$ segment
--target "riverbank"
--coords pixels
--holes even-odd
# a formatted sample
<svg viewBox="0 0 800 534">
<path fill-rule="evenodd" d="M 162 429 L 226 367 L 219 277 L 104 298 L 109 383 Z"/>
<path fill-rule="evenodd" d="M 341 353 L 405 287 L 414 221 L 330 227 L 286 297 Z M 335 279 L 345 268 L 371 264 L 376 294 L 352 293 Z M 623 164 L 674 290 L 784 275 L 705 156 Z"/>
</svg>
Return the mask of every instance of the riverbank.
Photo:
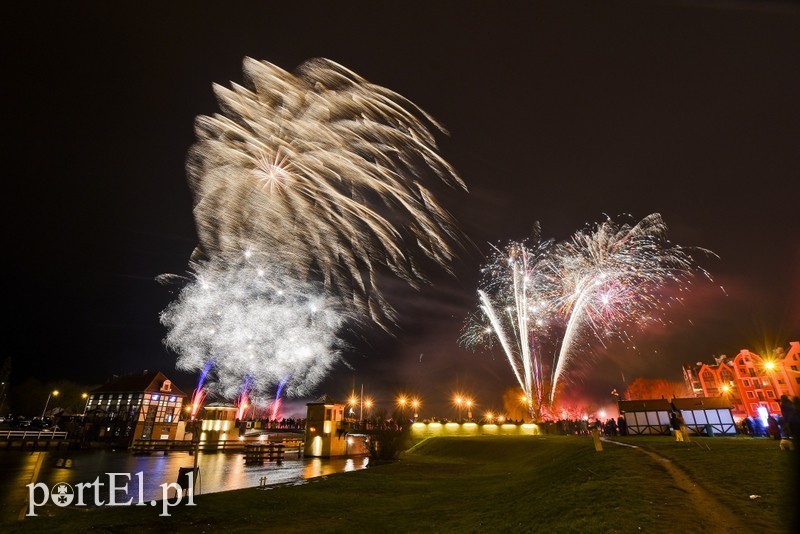
<svg viewBox="0 0 800 534">
<path fill-rule="evenodd" d="M 197 497 L 195 507 L 175 507 L 171 517 L 158 517 L 158 507 L 125 507 L 84 510 L 74 508 L 48 509 L 50 517 L 32 518 L 9 526 L 13 531 L 70 532 L 82 530 L 125 532 L 148 530 L 183 532 L 209 531 L 244 532 L 268 529 L 281 532 L 338 531 L 474 531 L 543 530 L 591 532 L 686 531 L 690 532 L 787 531 L 784 512 L 793 504 L 789 490 L 790 454 L 779 450 L 776 442 L 743 438 L 698 439 L 679 447 L 666 438 L 626 438 L 624 442 L 647 448 L 655 457 L 639 449 L 606 443 L 603 452 L 596 453 L 589 438 L 554 436 L 433 438 L 416 445 L 396 463 L 372 467 L 366 470 L 317 478 L 298 486 L 282 486 L 269 490 L 247 489 Z M 697 483 L 706 499 L 697 505 L 685 486 Z M 667 462 L 686 478 L 681 482 L 663 465 Z M 703 513 L 709 502 L 715 503 L 715 514 Z"/>
</svg>

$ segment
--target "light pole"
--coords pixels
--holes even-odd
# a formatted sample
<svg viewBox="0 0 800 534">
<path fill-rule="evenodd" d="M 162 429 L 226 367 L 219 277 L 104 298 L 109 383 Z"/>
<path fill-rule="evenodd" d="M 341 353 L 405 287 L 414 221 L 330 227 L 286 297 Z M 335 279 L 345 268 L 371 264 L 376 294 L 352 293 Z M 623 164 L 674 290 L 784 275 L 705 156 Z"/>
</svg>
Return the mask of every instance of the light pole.
<svg viewBox="0 0 800 534">
<path fill-rule="evenodd" d="M 58 396 L 59 394 L 58 390 L 53 390 L 48 396 L 47 400 L 42 413 L 42 419 L 44 419 L 47 408 L 48 407 L 51 396 Z"/>
<path fill-rule="evenodd" d="M 420 401 L 417 399 L 413 399 L 411 402 L 412 406 L 414 410 L 414 422 L 417 422 L 418 416 L 418 409 L 420 405 Z"/>
<path fill-rule="evenodd" d="M 472 414 L 471 410 L 473 403 L 472 399 L 467 399 L 466 402 L 467 409 L 468 411 L 468 416 L 467 418 L 470 422 L 472 419 Z"/>
<path fill-rule="evenodd" d="M 363 384 L 361 385 L 360 406 L 360 418 L 359 416 L 360 423 L 363 422 L 363 415 L 364 395 L 364 391 Z"/>
<path fill-rule="evenodd" d="M 408 422 L 405 419 L 405 410 L 407 403 L 408 405 L 408 400 L 406 396 L 401 394 L 398 398 L 397 403 L 400 409 L 400 413 L 401 417 L 403 420 L 404 424 Z"/>
<path fill-rule="evenodd" d="M 0 414 L 4 413 L 3 412 L 3 407 L 5 403 L 6 393 L 6 389 L 7 385 L 5 381 L 1 382 L 0 381 L 0 386 L 2 386 L 2 392 L 0 392 Z"/>
<path fill-rule="evenodd" d="M 455 398 L 455 402 L 458 407 L 458 421 L 461 422 L 462 418 L 462 406 L 464 402 L 464 399 L 460 396 L 456 396 Z"/>
<path fill-rule="evenodd" d="M 775 367 L 775 362 L 771 360 L 764 362 L 764 367 L 770 380 L 770 386 L 776 390 L 776 395 L 779 399 L 782 393 L 782 392 L 774 376 Z"/>
<path fill-rule="evenodd" d="M 522 395 L 521 398 L 521 402 L 523 403 L 527 410 L 528 415 L 533 419 L 533 413 L 532 415 L 533 409 L 533 398 L 531 398 L 526 395 Z"/>
<path fill-rule="evenodd" d="M 86 393 L 82 393 L 81 397 L 86 401 L 84 409 L 82 416 L 85 420 L 85 416 L 88 406 L 88 394 Z"/>
</svg>

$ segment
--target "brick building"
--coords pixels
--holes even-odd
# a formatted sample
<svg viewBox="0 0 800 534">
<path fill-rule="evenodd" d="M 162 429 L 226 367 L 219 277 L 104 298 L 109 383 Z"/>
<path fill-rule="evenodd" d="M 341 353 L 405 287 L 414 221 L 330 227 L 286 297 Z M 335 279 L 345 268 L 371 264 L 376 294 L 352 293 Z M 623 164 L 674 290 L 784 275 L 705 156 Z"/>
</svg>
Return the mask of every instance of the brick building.
<svg viewBox="0 0 800 534">
<path fill-rule="evenodd" d="M 733 414 L 738 420 L 748 416 L 755 417 L 759 415 L 759 410 L 772 414 L 780 414 L 780 399 L 781 395 L 800 396 L 800 342 L 790 342 L 789 350 L 778 349 L 773 356 L 764 357 L 743 348 L 733 359 L 723 355 L 715 358 L 714 364 L 698 362 L 694 365 L 685 365 L 683 370 L 687 388 L 696 397 L 726 397 L 734 407 Z"/>
</svg>

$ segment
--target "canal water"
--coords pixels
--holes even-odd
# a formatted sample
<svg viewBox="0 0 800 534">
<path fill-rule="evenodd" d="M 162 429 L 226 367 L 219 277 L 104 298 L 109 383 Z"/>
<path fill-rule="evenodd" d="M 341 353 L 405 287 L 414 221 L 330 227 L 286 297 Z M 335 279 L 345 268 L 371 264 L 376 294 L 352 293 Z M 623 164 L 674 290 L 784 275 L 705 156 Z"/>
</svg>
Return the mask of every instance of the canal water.
<svg viewBox="0 0 800 534">
<path fill-rule="evenodd" d="M 133 498 L 135 504 L 139 499 L 139 477 L 134 475 L 141 471 L 143 498 L 145 502 L 162 499 L 162 483 L 177 482 L 180 467 L 193 467 L 194 457 L 186 453 L 154 453 L 148 456 L 135 456 L 126 451 L 92 450 L 88 451 L 56 451 L 27 453 L 15 451 L 0 451 L 0 520 L 15 519 L 28 501 L 28 483 L 44 482 L 49 488 L 62 481 L 74 486 L 78 483 L 91 483 L 98 477 L 104 485 L 99 494 L 103 501 L 108 501 L 108 473 L 129 473 L 132 478 L 117 477 L 116 486 L 128 484 L 127 492 L 116 492 L 117 503 Z M 243 454 L 208 454 L 200 453 L 198 457 L 199 474 L 196 495 L 258 486 L 263 476 L 268 486 L 283 484 L 300 484 L 311 478 L 367 468 L 368 457 L 323 459 L 315 458 L 287 458 L 279 465 L 274 462 L 265 462 L 263 466 L 245 466 Z M 94 489 L 85 489 L 86 504 L 94 505 Z M 68 469 L 56 467 L 57 461 L 72 459 L 72 467 Z"/>
</svg>

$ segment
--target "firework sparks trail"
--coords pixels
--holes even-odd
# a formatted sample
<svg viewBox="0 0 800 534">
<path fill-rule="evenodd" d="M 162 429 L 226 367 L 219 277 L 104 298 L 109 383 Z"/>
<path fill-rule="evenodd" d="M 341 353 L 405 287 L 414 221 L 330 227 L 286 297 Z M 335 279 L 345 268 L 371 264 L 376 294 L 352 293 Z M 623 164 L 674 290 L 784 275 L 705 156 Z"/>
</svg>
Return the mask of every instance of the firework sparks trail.
<svg viewBox="0 0 800 534">
<path fill-rule="evenodd" d="M 212 116 L 198 116 L 195 125 L 197 141 L 188 155 L 187 172 L 195 197 L 194 213 L 200 243 L 192 258 L 196 261 L 215 259 L 217 264 L 236 263 L 243 253 L 284 269 L 289 277 L 304 281 L 310 276 L 323 280 L 328 293 L 339 295 L 351 310 L 361 312 L 386 328 L 395 315 L 377 285 L 376 270 L 381 264 L 414 286 L 425 280 L 415 264 L 413 252 L 421 252 L 450 272 L 456 246 L 463 239 L 452 218 L 418 177 L 432 173 L 450 187 L 467 189 L 452 167 L 439 155 L 432 130 L 445 131 L 431 116 L 397 93 L 371 83 L 342 66 L 325 59 L 309 59 L 292 74 L 269 63 L 245 57 L 243 86 L 232 82 L 231 88 L 213 85 L 221 112 Z"/>
<path fill-rule="evenodd" d="M 202 370 L 199 378 L 197 387 L 193 391 L 190 407 L 190 416 L 192 421 L 196 419 L 198 413 L 204 402 L 208 392 L 207 388 L 204 386 L 209 372 L 213 365 L 213 359 L 209 359 L 206 363 Z"/>
<path fill-rule="evenodd" d="M 272 405 L 271 417 L 270 417 L 273 421 L 277 420 L 280 416 L 282 404 L 282 396 L 283 390 L 290 377 L 286 376 L 280 382 L 276 391 L 275 399 Z"/>
<path fill-rule="evenodd" d="M 482 288 L 478 292 L 480 314 L 470 319 L 461 341 L 470 346 L 499 342 L 525 395 L 536 402 L 531 410 L 534 417 L 547 407 L 545 397 L 545 367 L 552 369 L 549 384 L 549 406 L 553 405 L 558 385 L 576 352 L 577 341 L 584 332 L 591 332 L 599 340 L 612 335 L 627 338 L 626 328 L 634 324 L 640 326 L 656 319 L 669 302 L 663 299 L 660 290 L 670 282 L 684 287 L 697 269 L 708 277 L 708 273 L 697 267 L 687 249 L 671 244 L 666 237 L 666 226 L 659 214 L 652 214 L 634 225 L 618 224 L 608 220 L 574 234 L 570 240 L 556 244 L 550 241 L 530 246 L 526 242 L 512 243 L 503 251 L 498 250 L 483 272 Z M 541 348 L 549 343 L 559 347 L 547 366 L 543 361 Z M 508 343 L 509 331 L 515 337 L 516 345 Z M 495 309 L 505 307 L 505 316 L 498 314 Z"/>
<path fill-rule="evenodd" d="M 242 387 L 236 402 L 237 411 L 236 416 L 236 420 L 242 420 L 245 418 L 247 411 L 251 406 L 252 377 L 247 375 L 242 385 Z"/>
<path fill-rule="evenodd" d="M 198 265 L 196 276 L 183 287 L 178 297 L 161 315 L 161 322 L 169 329 L 164 343 L 178 354 L 177 368 L 188 371 L 201 371 L 212 357 L 214 364 L 207 376 L 207 386 L 223 397 L 236 398 L 243 383 L 249 380 L 252 388 L 251 399 L 267 399 L 270 388 L 289 375 L 285 387 L 286 395 L 304 395 L 323 379 L 339 358 L 342 344 L 337 335 L 348 316 L 338 308 L 338 302 L 318 292 L 310 284 L 297 282 L 278 269 L 257 266 L 243 260 L 237 266 Z"/>
</svg>

